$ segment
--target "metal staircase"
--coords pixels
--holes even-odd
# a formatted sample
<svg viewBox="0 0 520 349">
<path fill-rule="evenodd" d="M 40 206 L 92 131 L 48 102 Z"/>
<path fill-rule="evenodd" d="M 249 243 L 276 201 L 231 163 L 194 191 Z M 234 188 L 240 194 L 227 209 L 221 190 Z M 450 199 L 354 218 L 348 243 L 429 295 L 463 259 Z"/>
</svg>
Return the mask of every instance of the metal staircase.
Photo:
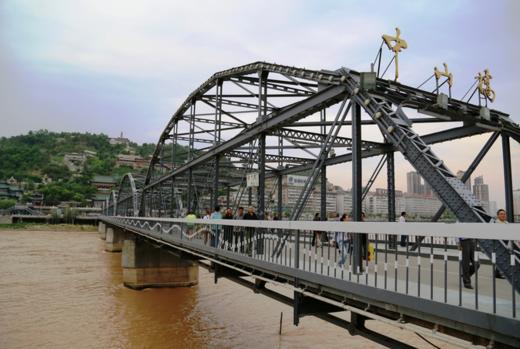
<svg viewBox="0 0 520 349">
<path fill-rule="evenodd" d="M 465 186 L 460 179 L 453 175 L 440 159 L 433 153 L 431 149 L 411 127 L 411 123 L 401 108 L 393 109 L 392 104 L 382 98 L 376 97 L 361 89 L 357 78 L 345 69 L 340 69 L 344 77 L 343 81 L 352 95 L 352 100 L 358 103 L 370 116 L 374 120 L 389 143 L 402 153 L 409 162 L 432 187 L 442 202 L 453 212 L 460 222 L 489 222 L 492 218 L 485 213 L 479 202 Z M 480 247 L 492 260 L 496 260 L 496 266 L 512 284 L 516 291 L 520 293 L 520 265 L 516 257 L 512 257 L 511 252 L 503 241 L 494 244 L 492 240 L 479 240 Z"/>
</svg>

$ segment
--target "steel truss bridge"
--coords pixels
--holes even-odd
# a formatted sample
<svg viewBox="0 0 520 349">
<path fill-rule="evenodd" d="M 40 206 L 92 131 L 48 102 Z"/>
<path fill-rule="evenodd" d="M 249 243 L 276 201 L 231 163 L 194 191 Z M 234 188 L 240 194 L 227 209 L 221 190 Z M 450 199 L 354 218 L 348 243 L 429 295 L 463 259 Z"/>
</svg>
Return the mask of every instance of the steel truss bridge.
<svg viewBox="0 0 520 349">
<path fill-rule="evenodd" d="M 357 225 L 349 229 L 338 226 L 309 227 L 309 222 L 300 221 L 315 187 L 319 188 L 322 217 L 326 217 L 327 167 L 350 162 L 352 181 L 352 221 L 361 221 L 362 200 L 382 169 L 386 167 L 389 223 L 395 221 L 395 182 L 394 153 L 400 152 L 431 187 L 443 205 L 434 217 L 436 222 L 447 208 L 463 223 L 487 223 L 491 218 L 464 184 L 499 137 L 502 143 L 506 209 L 509 221 L 513 223 L 513 208 L 510 139 L 520 142 L 520 127 L 505 113 L 487 108 L 480 95 L 478 105 L 448 97 L 436 89 L 434 93 L 376 77 L 373 85 L 366 82 L 371 76 L 344 68 L 336 70 L 312 70 L 262 62 L 257 62 L 216 73 L 188 96 L 171 118 L 160 137 L 145 178 L 135 178 L 130 174 L 123 177 L 117 193 L 113 191 L 106 209 L 106 222 L 135 232 L 160 244 L 178 249 L 193 257 L 211 261 L 215 277 L 224 276 L 246 285 L 245 276 L 254 277 L 253 288 L 269 294 L 265 282 L 275 282 L 292 286 L 294 298 L 270 295 L 295 306 L 295 324 L 302 315 L 315 315 L 391 345 L 397 344 L 363 327 L 364 319 L 373 318 L 425 329 L 436 335 L 452 335 L 478 344 L 519 347 L 516 296 L 520 290 L 520 263 L 509 241 L 513 235 L 506 235 L 518 226 L 492 228 L 501 234 L 428 233 L 422 225 L 405 234 L 421 234 L 404 250 L 391 242 L 396 228 L 390 223 L 373 230 Z M 306 179 L 297 200 L 291 203 L 289 221 L 248 223 L 226 222 L 223 230 L 200 224 L 197 229 L 178 217 L 189 211 L 200 212 L 223 201 L 235 211 L 239 205 L 255 205 L 259 219 L 263 221 L 268 211 L 283 215 L 282 179 L 288 174 L 303 174 Z M 468 307 L 467 292 L 460 287 L 460 256 L 449 254 L 457 236 L 477 237 L 480 258 L 489 262 L 491 273 L 496 266 L 508 281 L 490 278 L 487 286 L 469 296 L 477 300 Z M 461 179 L 455 176 L 432 148 L 436 144 L 482 134 L 490 134 Z M 330 245 L 319 248 L 309 246 L 310 230 L 353 233 L 353 250 L 339 277 L 337 249 Z M 362 159 L 379 157 L 379 163 L 367 184 L 362 182 Z M 243 231 L 253 231 L 248 240 L 232 234 L 223 239 L 225 226 L 244 224 Z M 369 263 L 361 242 L 365 234 L 376 246 L 376 260 Z M 329 314 L 346 308 L 353 313 L 349 323 Z M 247 187 L 246 176 L 252 173 L 258 175 L 258 187 Z M 213 236 L 212 243 L 204 242 L 196 231 L 207 231 Z M 424 286 L 420 275 L 431 266 L 431 280 Z M 440 125 L 441 131 L 419 133 L 430 124 Z M 415 295 L 410 294 L 410 282 L 415 283 Z M 253 246 L 247 252 L 243 249 L 245 241 Z M 445 263 L 435 270 L 438 257 Z M 425 299 L 423 286 L 432 291 Z M 421 272 L 421 257 L 428 261 Z M 410 279 L 412 264 L 417 277 Z M 393 280 L 389 275 L 395 267 Z"/>
</svg>

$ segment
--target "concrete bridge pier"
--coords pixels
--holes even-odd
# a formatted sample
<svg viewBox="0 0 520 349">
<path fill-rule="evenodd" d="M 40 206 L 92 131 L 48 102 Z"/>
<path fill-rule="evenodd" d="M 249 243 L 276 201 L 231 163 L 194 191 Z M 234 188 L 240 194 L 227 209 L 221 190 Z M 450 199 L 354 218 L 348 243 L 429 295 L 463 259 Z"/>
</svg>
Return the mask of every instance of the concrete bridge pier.
<svg viewBox="0 0 520 349">
<path fill-rule="evenodd" d="M 107 227 L 105 223 L 100 221 L 98 224 L 98 231 L 100 235 L 100 238 L 104 240 L 106 239 L 106 231 Z"/>
<path fill-rule="evenodd" d="M 105 251 L 110 252 L 121 252 L 123 247 L 123 243 L 125 238 L 125 231 L 119 228 L 113 227 L 106 227 L 106 238 Z"/>
<path fill-rule="evenodd" d="M 133 234 L 126 234 L 123 245 L 122 261 L 123 273 L 123 282 L 126 287 L 139 290 L 152 287 L 156 288 L 161 287 L 184 287 L 198 284 L 198 265 L 192 260 L 180 257 L 163 248 L 158 247 L 147 241 Z"/>
</svg>

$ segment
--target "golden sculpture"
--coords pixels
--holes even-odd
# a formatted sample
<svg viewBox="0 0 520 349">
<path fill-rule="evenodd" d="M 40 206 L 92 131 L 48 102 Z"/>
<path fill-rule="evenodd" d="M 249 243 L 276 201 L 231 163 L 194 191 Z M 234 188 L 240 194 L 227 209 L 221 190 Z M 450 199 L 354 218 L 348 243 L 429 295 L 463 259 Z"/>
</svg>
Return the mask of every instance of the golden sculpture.
<svg viewBox="0 0 520 349">
<path fill-rule="evenodd" d="M 485 69 L 483 75 L 479 72 L 477 76 L 475 78 L 478 82 L 478 86 L 479 94 L 482 95 L 486 98 L 491 102 L 494 102 L 494 100 L 496 96 L 495 91 L 491 88 L 490 83 L 490 79 L 491 81 L 492 77 L 489 71 L 489 69 Z"/>
<path fill-rule="evenodd" d="M 396 36 L 387 35 L 387 34 L 382 35 L 382 38 L 386 44 L 389 50 L 393 51 L 394 53 L 395 65 L 395 81 L 397 81 L 399 75 L 398 68 L 398 54 L 402 49 L 406 49 L 407 47 L 407 42 L 403 39 L 400 38 L 400 36 L 401 32 L 399 28 L 395 28 L 396 30 Z M 394 47 L 391 43 L 395 43 Z"/>
<path fill-rule="evenodd" d="M 446 77 L 448 79 L 447 81 L 450 88 L 452 87 L 453 83 L 453 74 L 448 71 L 448 67 L 446 63 L 443 63 L 444 69 L 444 71 L 441 71 L 436 68 L 438 67 L 434 67 L 434 74 L 437 81 L 437 83 L 442 76 Z"/>
</svg>

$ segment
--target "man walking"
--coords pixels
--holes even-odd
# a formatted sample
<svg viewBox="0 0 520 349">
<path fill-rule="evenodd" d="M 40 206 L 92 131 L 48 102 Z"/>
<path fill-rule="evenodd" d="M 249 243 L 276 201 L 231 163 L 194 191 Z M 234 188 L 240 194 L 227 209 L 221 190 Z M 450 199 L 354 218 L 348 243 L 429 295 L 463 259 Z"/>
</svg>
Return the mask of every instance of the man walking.
<svg viewBox="0 0 520 349">
<path fill-rule="evenodd" d="M 212 231 L 211 246 L 214 247 L 218 247 L 219 245 L 220 233 L 222 226 L 220 225 L 212 225 L 211 227 Z M 220 212 L 220 206 L 216 205 L 215 208 L 214 212 L 211 214 L 210 218 L 213 219 L 222 219 L 222 215 Z"/>
<path fill-rule="evenodd" d="M 245 231 L 246 235 L 246 252 L 250 257 L 252 254 L 252 240 L 255 232 L 255 228 L 251 227 L 246 227 Z M 248 207 L 248 212 L 244 214 L 243 219 L 244 220 L 258 220 L 258 218 L 252 206 Z"/>
<path fill-rule="evenodd" d="M 479 263 L 475 261 L 475 256 L 476 243 L 475 239 L 465 238 L 460 238 L 460 243 L 459 248 L 462 253 L 462 262 L 461 260 L 462 268 L 462 276 L 464 287 L 468 289 L 473 289 L 471 282 L 471 277 L 479 268 Z"/>
<path fill-rule="evenodd" d="M 236 252 L 240 251 L 240 253 L 244 253 L 244 227 L 238 226 L 236 226 L 234 230 L 235 246 L 239 246 L 239 248 L 237 247 L 235 251 Z M 244 213 L 244 209 L 243 207 L 239 207 L 237 212 L 235 216 L 234 217 L 235 220 L 243 220 Z"/>
</svg>

